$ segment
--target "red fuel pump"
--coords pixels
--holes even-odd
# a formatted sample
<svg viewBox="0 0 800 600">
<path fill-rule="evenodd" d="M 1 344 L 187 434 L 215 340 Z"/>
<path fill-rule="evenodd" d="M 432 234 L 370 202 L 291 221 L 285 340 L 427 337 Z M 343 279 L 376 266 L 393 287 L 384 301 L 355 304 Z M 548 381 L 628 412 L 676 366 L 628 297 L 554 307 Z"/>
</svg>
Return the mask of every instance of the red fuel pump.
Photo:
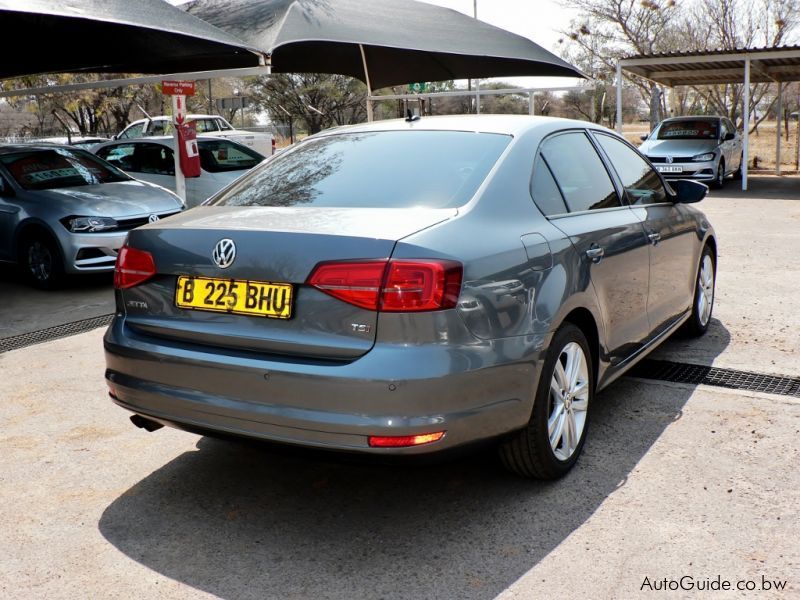
<svg viewBox="0 0 800 600">
<path fill-rule="evenodd" d="M 179 153 L 179 160 L 181 171 L 186 178 L 192 178 L 201 176 L 201 168 L 198 145 L 196 139 L 196 131 L 193 124 L 182 123 L 177 126 Z"/>
</svg>

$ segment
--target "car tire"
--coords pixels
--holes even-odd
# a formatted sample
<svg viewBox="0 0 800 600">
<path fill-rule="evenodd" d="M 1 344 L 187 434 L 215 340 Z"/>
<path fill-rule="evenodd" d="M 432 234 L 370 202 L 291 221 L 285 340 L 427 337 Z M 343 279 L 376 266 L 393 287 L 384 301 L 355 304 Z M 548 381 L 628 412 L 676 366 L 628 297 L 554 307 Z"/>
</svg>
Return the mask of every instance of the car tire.
<svg viewBox="0 0 800 600">
<path fill-rule="evenodd" d="M 35 287 L 46 290 L 54 289 L 60 286 L 64 278 L 64 270 L 62 258 L 57 243 L 48 235 L 44 233 L 33 233 L 25 236 L 20 244 L 19 251 L 19 263 L 23 269 L 26 280 Z"/>
<path fill-rule="evenodd" d="M 711 187 L 715 189 L 720 189 L 724 186 L 725 170 L 725 165 L 724 160 L 721 159 L 717 166 L 716 175 Z"/>
<path fill-rule="evenodd" d="M 715 295 L 716 258 L 710 247 L 706 245 L 702 251 L 698 267 L 691 315 L 684 327 L 684 332 L 691 337 L 699 337 L 705 334 L 708 329 L 711 320 Z"/>
<path fill-rule="evenodd" d="M 579 328 L 567 322 L 554 335 L 540 376 L 531 417 L 527 426 L 502 443 L 499 449 L 501 461 L 508 470 L 523 477 L 539 479 L 556 479 L 563 476 L 573 467 L 581 452 L 587 435 L 590 410 L 594 397 L 594 373 L 591 353 L 585 336 Z M 569 372 L 574 367 L 575 375 L 568 381 Z M 551 421 L 554 426 L 552 443 L 550 426 Z M 569 434 L 574 431 L 574 437 Z"/>
</svg>

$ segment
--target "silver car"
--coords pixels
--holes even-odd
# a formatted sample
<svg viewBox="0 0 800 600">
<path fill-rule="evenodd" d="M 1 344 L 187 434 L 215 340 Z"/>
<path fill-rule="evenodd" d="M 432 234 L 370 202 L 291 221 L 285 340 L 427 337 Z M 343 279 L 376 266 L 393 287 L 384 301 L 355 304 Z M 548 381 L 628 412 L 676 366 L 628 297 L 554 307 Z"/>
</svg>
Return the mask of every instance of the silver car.
<svg viewBox="0 0 800 600">
<path fill-rule="evenodd" d="M 650 134 L 642 137 L 643 142 L 639 149 L 667 179 L 680 179 L 689 178 L 707 182 L 715 188 L 723 187 L 725 176 L 741 177 L 743 140 L 729 118 L 717 116 L 700 117 L 679 117 L 667 119 L 658 124 Z"/>
<path fill-rule="evenodd" d="M 609 130 L 584 122 L 523 116 L 481 116 L 389 121 L 332 130 L 313 136 L 258 167 L 202 207 L 132 231 L 116 265 L 117 314 L 104 339 L 109 392 L 113 401 L 132 412 L 133 423 L 150 431 L 168 425 L 196 432 L 224 433 L 347 452 L 412 455 L 435 452 L 494 439 L 508 468 L 527 477 L 560 477 L 575 463 L 584 443 L 595 396 L 680 327 L 697 336 L 706 331 L 712 312 L 717 251 L 713 229 L 704 215 L 689 205 L 705 197 L 706 185 L 681 179 L 670 186 L 633 147 Z"/>
<path fill-rule="evenodd" d="M 140 225 L 180 212 L 183 208 L 181 200 L 174 194 L 157 186 L 137 181 L 86 151 L 66 146 L 38 144 L 0 146 L 0 261 L 16 263 L 21 266 L 32 284 L 45 289 L 57 286 L 66 274 L 96 273 L 113 271 L 117 255 L 128 231 Z"/>
</svg>

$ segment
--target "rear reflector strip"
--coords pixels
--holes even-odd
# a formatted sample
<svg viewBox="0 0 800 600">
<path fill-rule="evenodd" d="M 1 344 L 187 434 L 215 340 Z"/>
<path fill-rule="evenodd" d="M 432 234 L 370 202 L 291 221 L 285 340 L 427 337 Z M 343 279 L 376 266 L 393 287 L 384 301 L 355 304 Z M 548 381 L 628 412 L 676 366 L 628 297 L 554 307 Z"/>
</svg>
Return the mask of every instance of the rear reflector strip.
<svg viewBox="0 0 800 600">
<path fill-rule="evenodd" d="M 441 440 L 446 432 L 443 431 L 409 436 L 369 436 L 369 446 L 374 447 L 393 448 L 417 446 L 432 443 Z"/>
</svg>

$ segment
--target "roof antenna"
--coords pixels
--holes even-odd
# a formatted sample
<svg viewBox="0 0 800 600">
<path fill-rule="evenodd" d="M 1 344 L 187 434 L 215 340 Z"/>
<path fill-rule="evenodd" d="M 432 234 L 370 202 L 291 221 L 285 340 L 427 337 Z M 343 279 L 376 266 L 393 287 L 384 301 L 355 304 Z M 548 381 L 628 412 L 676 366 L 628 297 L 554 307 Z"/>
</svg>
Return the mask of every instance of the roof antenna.
<svg viewBox="0 0 800 600">
<path fill-rule="evenodd" d="M 413 114 L 411 109 L 409 107 L 407 110 L 407 115 L 405 119 L 406 122 L 412 122 L 420 120 L 420 116 L 419 115 L 415 115 Z"/>
</svg>

